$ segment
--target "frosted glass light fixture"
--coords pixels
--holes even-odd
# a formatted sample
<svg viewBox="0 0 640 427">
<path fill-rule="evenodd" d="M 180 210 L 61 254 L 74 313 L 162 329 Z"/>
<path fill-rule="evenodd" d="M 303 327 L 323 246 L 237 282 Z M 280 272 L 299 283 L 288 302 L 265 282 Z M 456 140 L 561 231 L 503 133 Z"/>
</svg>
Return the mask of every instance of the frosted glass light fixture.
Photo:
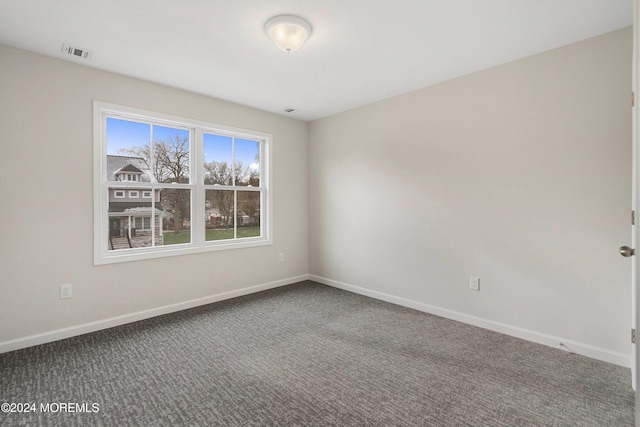
<svg viewBox="0 0 640 427">
<path fill-rule="evenodd" d="M 311 25 L 306 21 L 299 17 L 291 15 L 279 15 L 268 20 L 265 26 L 265 32 L 270 37 L 277 47 L 288 53 L 295 51 L 304 43 L 311 33 Z"/>
</svg>

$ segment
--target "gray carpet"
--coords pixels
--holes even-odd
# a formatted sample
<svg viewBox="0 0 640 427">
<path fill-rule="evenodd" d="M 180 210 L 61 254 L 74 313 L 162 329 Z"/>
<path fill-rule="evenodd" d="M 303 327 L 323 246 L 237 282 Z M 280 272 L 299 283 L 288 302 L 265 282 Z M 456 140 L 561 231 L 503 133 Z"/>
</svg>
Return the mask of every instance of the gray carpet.
<svg viewBox="0 0 640 427">
<path fill-rule="evenodd" d="M 634 422 L 634 398 L 627 369 L 310 282 L 305 282 L 44 345 L 0 355 L 0 402 L 26 402 L 38 404 L 36 413 L 0 413 L 0 425 L 210 426 L 304 425 L 367 426 L 633 426 Z M 59 402 L 70 402 L 77 413 L 60 412 Z M 48 408 L 59 412 L 40 412 L 42 403 L 55 403 Z"/>
</svg>

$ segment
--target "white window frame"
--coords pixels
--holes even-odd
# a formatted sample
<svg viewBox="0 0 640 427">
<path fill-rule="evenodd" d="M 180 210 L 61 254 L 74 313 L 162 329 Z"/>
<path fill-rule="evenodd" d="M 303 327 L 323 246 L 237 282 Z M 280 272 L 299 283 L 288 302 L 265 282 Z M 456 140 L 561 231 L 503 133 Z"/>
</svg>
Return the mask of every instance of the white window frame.
<svg viewBox="0 0 640 427">
<path fill-rule="evenodd" d="M 139 194 L 140 194 L 139 190 L 129 190 L 128 195 L 129 198 L 139 198 Z"/>
<path fill-rule="evenodd" d="M 152 191 L 148 190 L 144 190 L 143 192 L 142 190 L 142 198 L 152 199 Z"/>
<path fill-rule="evenodd" d="M 126 172 L 122 172 L 117 174 L 118 181 L 127 182 L 138 182 L 139 180 L 139 174 L 135 173 Z"/>
<path fill-rule="evenodd" d="M 135 229 L 138 230 L 152 230 L 151 223 L 151 217 L 145 216 L 139 216 L 137 217 L 133 217 L 133 224 Z M 142 225 L 142 227 L 138 227 L 137 221 L 139 220 Z M 145 227 L 145 220 L 148 220 L 148 227 Z"/>
<path fill-rule="evenodd" d="M 125 198 L 126 196 L 126 191 L 124 190 L 114 190 L 114 198 Z M 122 195 L 119 195 L 120 194 Z"/>
<path fill-rule="evenodd" d="M 98 265 L 158 258 L 206 252 L 272 245 L 272 223 L 271 158 L 272 134 L 222 125 L 98 101 L 93 102 L 94 181 L 94 265 Z M 108 215 L 109 197 L 109 189 L 127 184 L 107 181 L 106 117 L 116 117 L 124 120 L 139 121 L 156 125 L 177 127 L 189 129 L 191 137 L 190 146 L 190 184 L 174 184 L 178 188 L 191 189 L 191 243 L 110 251 L 108 247 L 109 241 L 109 219 Z M 261 192 L 261 209 L 260 222 L 261 236 L 214 241 L 206 241 L 204 167 L 203 137 L 204 133 L 213 133 L 258 141 L 261 145 L 260 156 L 260 187 L 252 190 Z M 166 187 L 167 184 L 145 183 L 138 181 L 135 186 L 148 187 L 137 190 L 143 192 Z M 237 191 L 246 191 L 246 187 L 238 187 Z"/>
</svg>

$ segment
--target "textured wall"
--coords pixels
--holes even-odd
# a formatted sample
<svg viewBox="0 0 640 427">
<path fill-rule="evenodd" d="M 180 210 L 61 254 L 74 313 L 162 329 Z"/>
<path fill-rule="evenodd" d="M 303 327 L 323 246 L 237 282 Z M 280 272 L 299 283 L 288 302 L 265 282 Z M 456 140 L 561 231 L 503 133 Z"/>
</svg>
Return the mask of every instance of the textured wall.
<svg viewBox="0 0 640 427">
<path fill-rule="evenodd" d="M 629 94 L 631 83 L 631 30 L 625 29 L 320 120 L 309 124 L 166 87 L 0 46 L 0 194 L 4 213 L 0 228 L 0 344 L 4 342 L 306 274 L 312 274 L 488 320 L 564 338 L 621 354 L 629 354 L 630 296 L 630 263 L 617 254 L 617 247 L 630 242 L 629 220 L 631 159 Z M 92 108 L 93 99 L 269 133 L 274 135 L 274 246 L 93 267 Z M 65 301 L 58 298 L 60 283 L 74 284 L 74 298 Z M 469 275 L 481 276 L 481 292 L 468 290 Z M 286 253 L 285 263 L 277 262 L 278 252 Z"/>
<path fill-rule="evenodd" d="M 0 226 L 0 343 L 19 338 L 83 324 L 303 275 L 308 272 L 308 206 L 307 189 L 308 127 L 306 123 L 191 93 L 5 47 L 0 46 L 0 195 L 4 214 Z M 273 179 L 274 245 L 269 246 L 99 266 L 93 266 L 92 113 L 93 99 L 199 120 L 273 134 Z M 73 283 L 73 299 L 59 300 L 59 284 Z M 285 253 L 285 262 L 277 262 L 280 251 Z"/>
<path fill-rule="evenodd" d="M 630 244 L 631 168 L 631 29 L 624 29 L 310 123 L 310 273 L 324 278 L 539 333 L 552 335 L 620 354 L 630 355 L 629 332 L 631 321 L 630 262 L 616 253 L 620 244 Z M 469 291 L 469 275 L 481 277 L 481 292 Z"/>
</svg>

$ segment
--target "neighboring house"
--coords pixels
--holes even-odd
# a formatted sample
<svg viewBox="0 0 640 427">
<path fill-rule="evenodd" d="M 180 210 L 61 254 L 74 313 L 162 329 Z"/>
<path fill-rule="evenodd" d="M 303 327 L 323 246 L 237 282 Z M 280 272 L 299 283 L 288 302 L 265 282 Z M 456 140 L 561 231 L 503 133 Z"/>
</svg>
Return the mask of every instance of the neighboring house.
<svg viewBox="0 0 640 427">
<path fill-rule="evenodd" d="M 160 201 L 160 191 L 155 191 L 155 209 L 153 201 L 153 191 L 144 188 L 136 187 L 136 183 L 148 183 L 153 182 L 153 176 L 146 161 L 142 157 L 129 156 L 107 155 L 107 177 L 109 182 L 124 182 L 131 183 L 130 187 L 109 188 L 109 234 L 110 242 L 109 249 L 120 249 L 130 247 L 144 247 L 152 245 L 152 230 L 155 230 L 156 245 L 162 245 L 162 220 L 164 213 Z"/>
<path fill-rule="evenodd" d="M 223 226 L 225 224 L 224 219 L 220 212 L 219 208 L 213 208 L 209 207 L 210 203 L 207 199 L 206 204 L 207 210 L 206 208 L 205 220 L 207 228 L 215 228 Z"/>
<path fill-rule="evenodd" d="M 232 218 L 222 215 L 218 208 L 210 207 L 206 209 L 205 220 L 207 228 L 225 228 L 233 226 Z M 238 226 L 260 226 L 260 221 L 259 216 L 250 216 L 240 210 L 236 216 L 236 221 Z M 208 200 L 205 205 L 210 206 L 210 202 Z"/>
</svg>

